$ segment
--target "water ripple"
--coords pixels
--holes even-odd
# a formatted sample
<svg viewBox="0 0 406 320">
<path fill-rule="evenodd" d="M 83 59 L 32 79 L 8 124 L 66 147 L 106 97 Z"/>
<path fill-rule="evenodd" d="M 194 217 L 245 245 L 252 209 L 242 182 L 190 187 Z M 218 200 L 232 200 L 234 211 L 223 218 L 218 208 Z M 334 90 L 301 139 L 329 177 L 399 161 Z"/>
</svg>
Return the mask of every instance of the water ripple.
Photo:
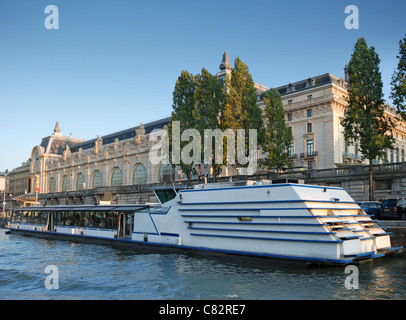
<svg viewBox="0 0 406 320">
<path fill-rule="evenodd" d="M 108 246 L 39 239 L 16 235 L 6 235 L 0 228 L 0 299 L 166 299 L 219 299 L 223 300 L 256 299 L 406 299 L 406 258 L 391 258 L 378 260 L 359 266 L 359 289 L 348 289 L 344 286 L 347 275 L 342 268 L 305 269 L 300 267 L 273 265 L 267 260 L 232 259 L 228 256 L 211 256 L 194 253 L 171 253 L 161 254 L 140 252 L 115 248 Z M 50 265 L 58 267 L 59 289 L 48 290 L 45 286 L 46 277 L 45 268 Z"/>
</svg>

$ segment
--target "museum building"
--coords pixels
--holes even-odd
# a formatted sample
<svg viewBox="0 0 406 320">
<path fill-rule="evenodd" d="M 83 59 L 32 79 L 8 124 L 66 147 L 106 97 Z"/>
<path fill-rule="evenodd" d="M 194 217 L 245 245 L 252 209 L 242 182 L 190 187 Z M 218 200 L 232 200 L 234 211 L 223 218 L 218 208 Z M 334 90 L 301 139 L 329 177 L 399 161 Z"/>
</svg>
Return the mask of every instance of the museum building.
<svg viewBox="0 0 406 320">
<path fill-rule="evenodd" d="M 153 165 L 149 159 L 149 151 L 154 142 L 150 142 L 149 135 L 155 129 L 166 129 L 171 117 L 168 117 L 155 121 L 86 141 L 63 135 L 57 121 L 53 134 L 42 139 L 41 143 L 32 149 L 29 162 L 23 166 L 27 175 L 27 194 L 42 204 L 89 204 L 102 201 L 117 203 L 143 203 L 156 202 L 154 195 L 149 190 L 151 186 L 178 182 L 187 179 L 182 172 L 168 164 Z M 287 148 L 294 168 L 298 170 L 324 169 L 363 163 L 357 145 L 349 146 L 344 141 L 343 128 L 340 123 L 347 106 L 347 75 L 343 78 L 339 78 L 327 73 L 275 88 L 280 92 L 286 112 L 286 121 L 293 134 L 293 143 Z M 406 123 L 399 118 L 393 108 L 386 106 L 386 114 L 395 119 L 397 123 L 394 133 L 396 150 L 388 150 L 388 162 L 404 162 L 406 146 Z M 227 74 L 231 74 L 232 67 L 226 50 L 216 78 L 223 82 Z M 261 84 L 255 84 L 258 94 L 257 99 L 259 107 L 264 108 L 263 96 L 268 89 Z M 237 167 L 227 167 L 222 172 L 222 176 L 234 176 L 243 172 Z M 210 175 L 210 167 L 203 164 L 197 174 L 191 178 L 197 179 L 203 175 Z M 251 175 L 261 168 L 254 167 L 247 169 Z M 17 168 L 13 170 L 20 175 L 22 171 Z M 22 194 L 21 201 L 25 198 Z"/>
</svg>

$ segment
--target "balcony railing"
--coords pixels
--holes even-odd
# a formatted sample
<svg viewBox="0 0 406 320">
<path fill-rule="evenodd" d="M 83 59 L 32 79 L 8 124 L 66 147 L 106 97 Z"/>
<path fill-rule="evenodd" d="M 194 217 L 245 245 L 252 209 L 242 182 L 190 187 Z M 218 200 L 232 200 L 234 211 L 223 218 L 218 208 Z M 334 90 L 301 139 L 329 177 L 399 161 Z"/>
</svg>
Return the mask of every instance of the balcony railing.
<svg viewBox="0 0 406 320">
<path fill-rule="evenodd" d="M 319 152 L 315 151 L 312 153 L 301 153 L 300 156 L 301 159 L 308 159 L 318 157 L 318 153 Z"/>
<path fill-rule="evenodd" d="M 345 151 L 343 152 L 343 156 L 354 159 L 359 160 L 361 160 L 361 155 L 359 154 L 352 153 Z"/>
</svg>

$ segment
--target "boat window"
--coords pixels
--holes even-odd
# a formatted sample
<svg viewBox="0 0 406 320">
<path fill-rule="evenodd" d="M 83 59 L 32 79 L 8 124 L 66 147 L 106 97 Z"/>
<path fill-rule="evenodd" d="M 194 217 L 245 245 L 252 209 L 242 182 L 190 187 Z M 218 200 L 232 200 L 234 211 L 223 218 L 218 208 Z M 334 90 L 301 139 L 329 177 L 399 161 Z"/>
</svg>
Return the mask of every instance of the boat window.
<svg viewBox="0 0 406 320">
<path fill-rule="evenodd" d="M 47 212 L 35 211 L 33 214 L 33 223 L 38 224 L 46 224 L 47 222 L 47 218 L 48 214 Z"/>
<path fill-rule="evenodd" d="M 17 212 L 13 212 L 11 222 L 20 223 L 21 221 L 21 217 L 23 213 L 22 211 L 15 211 Z"/>
<path fill-rule="evenodd" d="M 171 200 L 175 198 L 176 196 L 176 191 L 173 189 L 163 189 L 161 190 L 154 190 L 156 195 L 158 198 L 161 204 L 162 204 Z"/>
<path fill-rule="evenodd" d="M 79 211 L 75 212 L 69 211 L 64 212 L 60 212 L 57 214 L 56 225 L 61 226 L 84 227 L 92 227 L 99 228 L 116 229 L 117 227 L 117 217 L 114 213 L 104 212 L 95 212 Z"/>
<path fill-rule="evenodd" d="M 24 211 L 23 214 L 21 221 L 23 223 L 31 223 L 32 221 L 32 212 L 30 211 Z"/>
<path fill-rule="evenodd" d="M 250 217 L 238 217 L 238 220 L 242 222 L 252 222 L 252 218 Z"/>
</svg>

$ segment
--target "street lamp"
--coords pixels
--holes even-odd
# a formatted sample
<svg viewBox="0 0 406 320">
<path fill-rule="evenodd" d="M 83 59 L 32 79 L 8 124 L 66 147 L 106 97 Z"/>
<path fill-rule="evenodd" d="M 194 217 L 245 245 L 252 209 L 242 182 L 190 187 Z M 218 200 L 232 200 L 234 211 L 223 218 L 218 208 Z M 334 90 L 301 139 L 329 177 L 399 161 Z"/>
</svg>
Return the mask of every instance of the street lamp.
<svg viewBox="0 0 406 320">
<path fill-rule="evenodd" d="M 3 196 L 4 194 L 3 201 L 3 210 L 2 217 L 5 217 L 5 204 L 6 206 L 5 195 L 6 193 L 4 189 Z"/>
<path fill-rule="evenodd" d="M 3 196 L 3 210 L 2 215 L 3 219 L 5 217 L 5 213 L 6 199 L 6 193 L 4 189 Z M 9 196 L 12 196 L 12 194 L 9 194 Z"/>
</svg>

